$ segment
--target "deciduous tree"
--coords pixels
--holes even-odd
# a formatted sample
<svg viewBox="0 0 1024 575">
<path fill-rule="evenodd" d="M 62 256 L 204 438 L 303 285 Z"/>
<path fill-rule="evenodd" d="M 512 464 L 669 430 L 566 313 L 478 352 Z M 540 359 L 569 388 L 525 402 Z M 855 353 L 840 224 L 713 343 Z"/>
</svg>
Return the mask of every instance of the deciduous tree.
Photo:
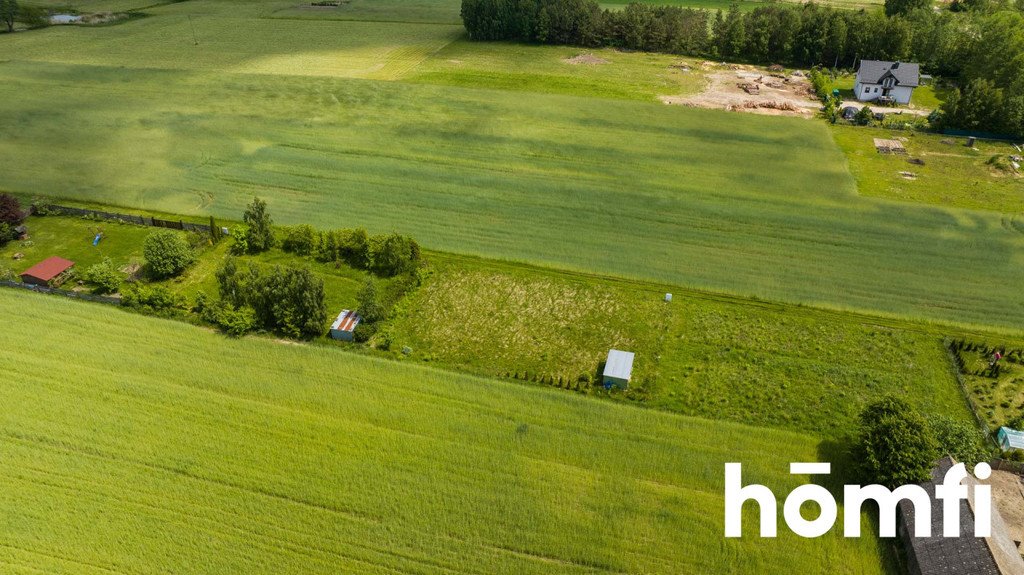
<svg viewBox="0 0 1024 575">
<path fill-rule="evenodd" d="M 248 205 L 243 215 L 243 220 L 246 225 L 246 240 L 247 248 L 250 253 L 258 253 L 266 251 L 273 247 L 275 243 L 273 228 L 273 222 L 265 201 L 257 197 Z"/>
<path fill-rule="evenodd" d="M 855 447 L 855 455 L 860 464 L 864 482 L 881 484 L 891 488 L 927 480 L 939 452 L 938 446 L 926 421 L 911 405 L 901 398 L 889 396 L 867 406 L 860 415 L 860 437 Z"/>
</svg>

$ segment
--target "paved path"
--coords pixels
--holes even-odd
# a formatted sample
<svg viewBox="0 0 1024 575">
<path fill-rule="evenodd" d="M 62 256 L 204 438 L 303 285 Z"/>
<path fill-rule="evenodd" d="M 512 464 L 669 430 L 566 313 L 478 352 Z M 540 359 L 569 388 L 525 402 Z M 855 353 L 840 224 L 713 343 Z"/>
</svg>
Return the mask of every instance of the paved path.
<svg viewBox="0 0 1024 575">
<path fill-rule="evenodd" d="M 914 109 L 903 107 L 888 107 L 871 104 L 867 104 L 874 113 L 894 114 L 907 114 L 919 116 L 928 116 L 932 110 Z M 848 106 L 853 106 L 859 110 L 865 106 L 865 103 L 853 100 L 843 100 L 840 106 L 840 110 Z"/>
</svg>

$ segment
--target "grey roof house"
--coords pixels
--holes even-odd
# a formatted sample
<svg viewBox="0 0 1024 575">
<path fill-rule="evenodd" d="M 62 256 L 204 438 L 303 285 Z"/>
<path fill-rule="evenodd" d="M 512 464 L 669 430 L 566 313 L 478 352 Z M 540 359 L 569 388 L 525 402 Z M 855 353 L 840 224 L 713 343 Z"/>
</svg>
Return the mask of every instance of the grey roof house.
<svg viewBox="0 0 1024 575">
<path fill-rule="evenodd" d="M 909 104 L 914 90 L 920 83 L 920 66 L 916 63 L 910 63 L 868 60 L 861 60 L 856 76 L 854 91 L 856 99 L 864 102 L 875 101 L 884 104 L 896 103 L 901 104 Z"/>
<path fill-rule="evenodd" d="M 1009 536 L 1005 524 L 996 507 L 992 506 L 992 527 L 991 538 L 978 538 L 973 535 L 974 517 L 973 504 L 974 486 L 978 485 L 977 479 L 969 475 L 963 482 L 969 489 L 968 500 L 959 502 L 960 521 L 962 536 L 957 538 L 943 538 L 943 502 L 935 498 L 935 487 L 941 484 L 947 471 L 957 463 L 952 458 L 946 457 L 936 462 L 931 481 L 921 484 L 932 498 L 931 537 L 914 537 L 915 517 L 912 504 L 907 501 L 899 502 L 899 533 L 905 544 L 909 575 L 1024 575 L 1024 562 L 1015 544 Z"/>
</svg>

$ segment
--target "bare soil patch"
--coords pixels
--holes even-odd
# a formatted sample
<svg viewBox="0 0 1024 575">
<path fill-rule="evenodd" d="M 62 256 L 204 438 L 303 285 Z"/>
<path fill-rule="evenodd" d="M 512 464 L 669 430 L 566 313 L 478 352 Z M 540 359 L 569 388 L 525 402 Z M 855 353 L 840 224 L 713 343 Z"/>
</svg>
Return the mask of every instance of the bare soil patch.
<svg viewBox="0 0 1024 575">
<path fill-rule="evenodd" d="M 661 101 L 667 104 L 756 113 L 760 114 L 809 117 L 814 115 L 821 106 L 815 95 L 809 81 L 801 74 L 788 75 L 778 72 L 771 72 L 752 67 L 729 64 L 723 65 L 705 61 L 699 67 L 707 72 L 708 84 L 701 93 L 687 96 L 661 96 Z"/>
<path fill-rule="evenodd" d="M 575 65 L 598 65 L 611 63 L 607 60 L 591 54 L 587 53 L 585 54 L 581 54 L 571 58 L 564 58 L 562 61 L 568 64 Z"/>
<path fill-rule="evenodd" d="M 1010 537 L 1015 541 L 1024 541 L 1024 483 L 1017 474 L 1006 471 L 993 471 L 991 477 L 986 481 L 981 482 L 992 486 L 992 491 L 994 502 L 1008 529 Z"/>
</svg>

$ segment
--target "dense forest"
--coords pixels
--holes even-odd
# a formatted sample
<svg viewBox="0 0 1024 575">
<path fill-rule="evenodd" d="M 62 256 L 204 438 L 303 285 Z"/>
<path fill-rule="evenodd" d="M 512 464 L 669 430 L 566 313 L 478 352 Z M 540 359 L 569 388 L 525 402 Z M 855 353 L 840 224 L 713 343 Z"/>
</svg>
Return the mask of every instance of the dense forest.
<svg viewBox="0 0 1024 575">
<path fill-rule="evenodd" d="M 463 0 L 462 15 L 467 30 L 473 40 L 503 40 L 592 47 L 604 46 L 689 55 L 756 63 L 853 69 L 859 59 L 919 61 L 927 72 L 955 80 L 959 86 L 944 103 L 938 122 L 940 126 L 1024 137 L 1024 0 L 1011 3 L 988 0 L 955 0 L 948 10 L 934 11 L 929 0 L 887 0 L 884 11 L 846 10 L 811 3 L 801 4 L 767 3 L 745 13 L 735 5 L 726 12 L 633 3 L 622 10 L 602 10 L 595 0 Z"/>
</svg>

